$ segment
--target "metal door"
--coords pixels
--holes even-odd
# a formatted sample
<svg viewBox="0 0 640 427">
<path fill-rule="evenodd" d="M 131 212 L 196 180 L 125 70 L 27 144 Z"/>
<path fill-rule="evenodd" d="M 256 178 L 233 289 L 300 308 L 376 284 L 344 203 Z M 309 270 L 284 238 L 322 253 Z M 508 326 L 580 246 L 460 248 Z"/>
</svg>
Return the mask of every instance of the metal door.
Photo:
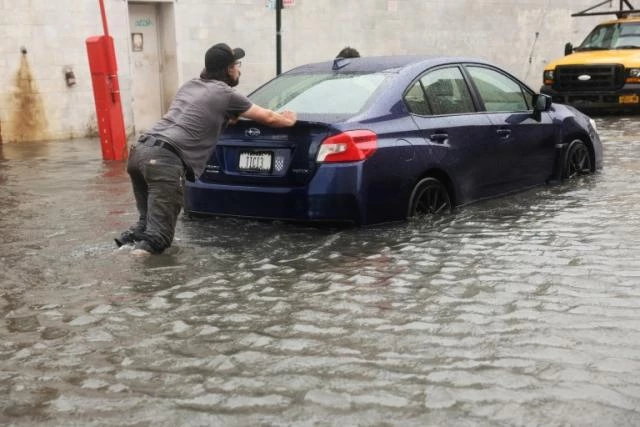
<svg viewBox="0 0 640 427">
<path fill-rule="evenodd" d="M 135 3 L 129 3 L 130 41 L 130 48 L 132 61 L 132 86 L 134 125 L 137 133 L 143 132 L 155 124 L 161 117 L 163 113 L 163 95 L 160 55 L 161 47 L 159 42 L 160 22 L 157 4 Z"/>
</svg>

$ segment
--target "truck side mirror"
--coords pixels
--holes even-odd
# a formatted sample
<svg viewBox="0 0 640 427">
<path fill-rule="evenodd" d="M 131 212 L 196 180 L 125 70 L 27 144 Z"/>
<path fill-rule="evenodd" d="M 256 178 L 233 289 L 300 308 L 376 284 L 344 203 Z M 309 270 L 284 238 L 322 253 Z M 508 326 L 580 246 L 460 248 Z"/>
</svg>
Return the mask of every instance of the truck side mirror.
<svg viewBox="0 0 640 427">
<path fill-rule="evenodd" d="M 565 44 L 564 51 L 565 56 L 573 53 L 573 47 L 572 43 L 568 42 Z"/>
</svg>

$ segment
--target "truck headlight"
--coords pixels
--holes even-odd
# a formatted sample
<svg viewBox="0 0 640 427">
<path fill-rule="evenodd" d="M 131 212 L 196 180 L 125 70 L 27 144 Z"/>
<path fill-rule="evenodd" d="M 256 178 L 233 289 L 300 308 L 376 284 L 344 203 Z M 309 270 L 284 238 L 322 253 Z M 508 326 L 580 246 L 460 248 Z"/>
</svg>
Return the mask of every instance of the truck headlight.
<svg viewBox="0 0 640 427">
<path fill-rule="evenodd" d="M 629 69 L 628 70 L 628 74 L 626 80 L 627 83 L 640 83 L 640 68 L 631 68 Z"/>
<path fill-rule="evenodd" d="M 543 73 L 543 80 L 544 84 L 552 84 L 554 80 L 554 70 L 545 70 Z"/>
</svg>

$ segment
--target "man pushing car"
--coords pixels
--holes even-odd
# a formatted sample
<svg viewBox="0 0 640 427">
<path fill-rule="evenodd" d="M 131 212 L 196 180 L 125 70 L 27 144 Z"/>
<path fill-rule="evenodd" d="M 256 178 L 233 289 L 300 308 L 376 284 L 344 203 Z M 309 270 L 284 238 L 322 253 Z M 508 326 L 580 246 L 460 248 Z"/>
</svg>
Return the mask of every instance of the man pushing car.
<svg viewBox="0 0 640 427">
<path fill-rule="evenodd" d="M 160 254 L 172 244 L 178 216 L 183 206 L 184 178 L 192 181 L 202 173 L 209 158 L 215 149 L 220 134 L 228 124 L 233 124 L 241 116 L 272 127 L 291 127 L 297 122 L 296 113 L 289 111 L 277 112 L 255 105 L 245 96 L 233 89 L 239 82 L 241 64 L 240 59 L 245 56 L 245 51 L 239 48 L 231 49 L 226 43 L 218 43 L 207 50 L 205 56 L 205 67 L 199 77 L 189 80 L 179 88 L 166 114 L 131 147 L 126 169 L 131 179 L 139 220 L 115 240 L 118 246 L 134 244 L 133 254 Z"/>
</svg>

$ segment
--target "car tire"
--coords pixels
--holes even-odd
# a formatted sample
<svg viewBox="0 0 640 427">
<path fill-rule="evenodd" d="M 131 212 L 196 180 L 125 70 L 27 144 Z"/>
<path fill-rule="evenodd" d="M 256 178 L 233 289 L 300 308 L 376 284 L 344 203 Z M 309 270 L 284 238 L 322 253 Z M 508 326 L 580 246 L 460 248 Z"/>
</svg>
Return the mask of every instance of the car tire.
<svg viewBox="0 0 640 427">
<path fill-rule="evenodd" d="M 574 140 L 569 146 L 565 160 L 563 172 L 563 179 L 572 179 L 582 175 L 590 174 L 593 170 L 591 156 L 588 148 L 582 140 Z"/>
<path fill-rule="evenodd" d="M 429 216 L 437 215 L 451 212 L 452 206 L 450 195 L 445 185 L 437 179 L 432 177 L 427 177 L 419 181 L 413 189 L 410 199 L 408 213 L 408 217 Z"/>
</svg>

